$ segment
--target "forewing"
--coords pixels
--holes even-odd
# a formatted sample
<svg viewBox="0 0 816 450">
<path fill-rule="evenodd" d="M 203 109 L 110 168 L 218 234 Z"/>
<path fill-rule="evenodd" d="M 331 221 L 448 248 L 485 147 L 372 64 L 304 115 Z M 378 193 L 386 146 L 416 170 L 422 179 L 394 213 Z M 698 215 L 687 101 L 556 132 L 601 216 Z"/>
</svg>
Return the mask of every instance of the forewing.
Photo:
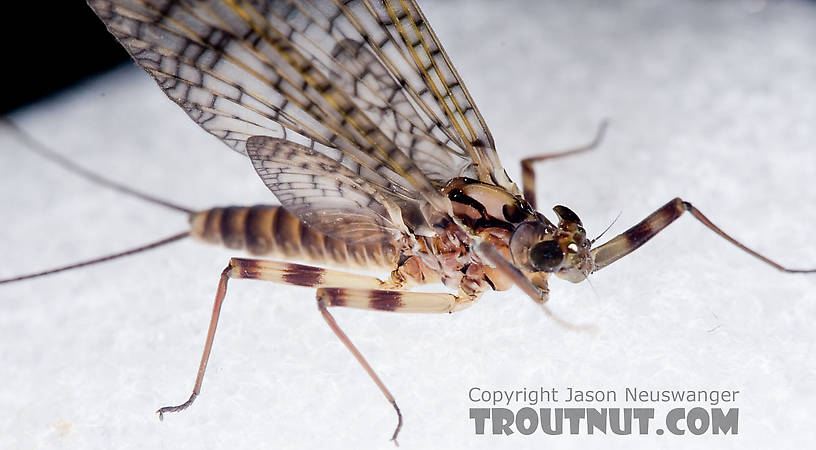
<svg viewBox="0 0 816 450">
<path fill-rule="evenodd" d="M 332 11 L 337 14 L 337 5 L 321 2 L 321 16 L 306 16 L 302 9 L 311 4 L 280 1 L 255 2 L 219 0 L 92 0 L 88 2 L 141 66 L 153 76 L 170 98 L 183 107 L 194 120 L 207 130 L 242 152 L 244 140 L 253 135 L 265 135 L 288 140 L 310 147 L 340 150 L 340 158 L 349 159 L 385 180 L 400 194 L 423 199 L 445 214 L 450 211 L 449 202 L 413 162 L 366 114 L 346 87 L 338 84 L 341 80 L 317 65 L 317 53 L 323 56 L 327 42 L 316 47 L 297 33 L 293 25 L 298 23 L 298 18 L 317 17 L 331 25 Z"/>
<path fill-rule="evenodd" d="M 460 176 L 477 177 L 470 157 L 439 123 L 436 117 L 424 114 L 417 103 L 411 100 L 393 75 L 369 48 L 361 42 L 345 39 L 336 45 L 332 55 L 334 59 L 328 62 L 336 65 L 335 76 L 354 92 L 359 105 L 379 126 L 409 157 L 423 172 L 427 177 L 439 185 L 443 185 L 451 179 Z"/>
<path fill-rule="evenodd" d="M 337 66 L 339 74 L 350 73 L 356 82 L 346 86 L 359 98 L 379 97 L 365 110 L 376 117 L 384 117 L 375 110 L 384 106 L 399 115 L 396 128 L 388 121 L 377 121 L 381 128 L 390 132 L 398 129 L 393 140 L 429 173 L 433 173 L 433 167 L 423 167 L 422 160 L 449 159 L 453 162 L 438 172 L 445 180 L 458 176 L 469 176 L 498 185 L 516 194 L 520 191 L 507 176 L 496 154 L 494 141 L 482 117 L 446 53 L 415 1 L 325 0 L 299 1 L 298 14 L 290 16 L 292 25 L 311 41 L 328 48 L 334 45 L 333 61 L 313 51 L 317 65 L 333 70 Z M 399 140 L 399 133 L 407 129 L 411 140 Z M 425 143 L 434 145 L 430 149 L 422 148 Z"/>
<path fill-rule="evenodd" d="M 437 111 L 436 116 L 445 126 L 450 134 L 457 136 L 460 146 L 468 152 L 480 180 L 498 185 L 515 194 L 519 194 L 519 189 L 508 177 L 499 160 L 491 133 L 451 61 L 415 0 L 386 0 L 375 6 L 369 1 L 361 1 L 377 20 L 362 22 L 363 35 L 372 34 L 375 48 L 383 49 L 383 60 L 390 60 L 398 67 L 402 58 L 415 70 L 403 70 L 406 74 L 414 72 L 412 77 L 405 77 L 406 90 L 429 109 Z M 352 6 L 358 2 L 346 2 Z"/>
<path fill-rule="evenodd" d="M 136 60 L 197 123 L 239 152 L 246 152 L 246 140 L 252 136 L 269 136 L 314 150 L 361 177 L 358 186 L 369 182 L 381 187 L 402 206 L 426 202 L 439 214 L 450 214 L 450 204 L 437 188 L 455 176 L 473 176 L 518 192 L 497 161 L 491 135 L 444 51 L 415 3 L 319 0 L 305 1 L 186 0 L 89 0 L 90 5 Z M 327 216 L 303 214 L 304 220 L 314 226 Z"/>
</svg>

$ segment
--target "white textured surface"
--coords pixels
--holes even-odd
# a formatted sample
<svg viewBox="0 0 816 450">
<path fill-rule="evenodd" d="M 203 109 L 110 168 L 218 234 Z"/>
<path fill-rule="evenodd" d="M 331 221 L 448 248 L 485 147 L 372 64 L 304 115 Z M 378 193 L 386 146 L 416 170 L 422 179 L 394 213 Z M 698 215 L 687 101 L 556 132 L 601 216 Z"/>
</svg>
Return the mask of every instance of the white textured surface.
<svg viewBox="0 0 816 450">
<path fill-rule="evenodd" d="M 570 320 L 596 324 L 599 334 L 574 333 L 558 328 L 518 291 L 486 295 L 476 307 L 450 316 L 406 316 L 338 310 L 335 316 L 394 392 L 405 414 L 402 448 L 586 447 L 749 448 L 789 447 L 814 440 L 816 276 L 781 274 L 740 252 L 686 216 L 639 251 L 591 278 L 594 286 L 552 282 L 552 308 Z M 605 143 L 596 152 L 542 165 L 538 197 L 544 211 L 561 202 L 577 212 L 592 235 L 601 231 L 622 210 L 610 234 L 622 231 L 677 194 L 694 203 L 724 229 L 756 249 L 793 267 L 816 267 L 816 4 L 797 1 L 771 2 L 755 13 L 762 1 L 678 2 L 641 0 L 624 2 L 427 2 L 426 12 L 489 123 L 511 176 L 517 179 L 519 158 L 586 142 L 603 116 L 613 120 Z M 388 448 L 395 417 L 387 403 L 318 316 L 309 290 L 238 281 L 232 282 L 202 395 L 191 410 L 157 421 L 155 408 L 187 399 L 197 367 L 217 278 L 231 252 L 184 242 L 124 260 L 0 288 L 0 448 Z M 193 208 L 273 201 L 246 161 L 201 131 L 139 71 L 128 66 L 12 116 L 28 131 L 89 168 Z M 186 218 L 88 184 L 43 161 L 0 134 L 1 277 L 66 263 L 139 244 L 183 230 Z M 474 436 L 467 393 L 471 386 L 490 388 L 584 387 L 622 390 L 629 386 L 669 389 L 739 389 L 740 436 Z"/>
</svg>

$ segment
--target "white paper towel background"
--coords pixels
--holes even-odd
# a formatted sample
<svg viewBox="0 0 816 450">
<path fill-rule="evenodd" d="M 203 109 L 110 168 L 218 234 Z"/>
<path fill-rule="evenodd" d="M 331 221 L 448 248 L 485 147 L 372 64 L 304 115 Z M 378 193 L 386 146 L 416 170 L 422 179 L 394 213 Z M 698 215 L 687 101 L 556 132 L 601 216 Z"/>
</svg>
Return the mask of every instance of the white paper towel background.
<svg viewBox="0 0 816 450">
<path fill-rule="evenodd" d="M 519 291 L 487 294 L 474 308 L 450 316 L 406 316 L 356 311 L 334 311 L 337 319 L 395 394 L 406 418 L 400 441 L 404 448 L 585 448 L 687 447 L 746 448 L 789 447 L 814 440 L 816 276 L 781 274 L 739 251 L 689 217 L 684 217 L 639 251 L 592 277 L 593 287 L 552 281 L 551 307 L 566 319 L 597 325 L 598 334 L 568 332 L 554 325 Z M 599 233 L 621 212 L 608 237 L 624 230 L 676 195 L 692 202 L 724 229 L 762 253 L 794 267 L 816 267 L 816 6 L 813 2 L 703 1 L 425 2 L 425 11 L 488 122 L 510 175 L 519 182 L 519 158 L 585 143 L 604 116 L 612 121 L 606 140 L 598 151 L 541 165 L 538 196 L 542 212 L 563 203 L 579 214 L 590 234 Z M 192 388 L 219 273 L 233 252 L 186 241 L 119 261 L 0 288 L 0 448 L 386 448 L 396 419 L 389 405 L 319 317 L 310 290 L 239 281 L 231 283 L 202 394 L 190 410 L 157 421 L 155 408 L 184 401 Z M 275 201 L 246 161 L 200 130 L 139 70 L 127 66 L 11 116 L 36 137 L 87 167 L 138 188 L 194 208 Z M 0 208 L 4 231 L 0 246 L 0 277 L 42 269 L 135 246 L 185 229 L 186 218 L 90 184 L 38 158 L 4 132 L 0 137 Z M 474 436 L 468 392 L 472 388 L 586 388 L 739 389 L 740 436 Z M 679 405 L 656 405 L 658 415 Z"/>
</svg>

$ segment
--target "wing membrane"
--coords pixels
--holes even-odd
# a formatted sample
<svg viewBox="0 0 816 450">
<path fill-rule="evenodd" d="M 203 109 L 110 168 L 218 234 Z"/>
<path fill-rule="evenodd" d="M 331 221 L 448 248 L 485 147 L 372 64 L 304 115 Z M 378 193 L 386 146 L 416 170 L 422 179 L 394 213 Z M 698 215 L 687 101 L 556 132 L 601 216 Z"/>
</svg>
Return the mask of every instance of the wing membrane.
<svg viewBox="0 0 816 450">
<path fill-rule="evenodd" d="M 407 78 L 409 90 L 429 105 L 437 105 L 448 119 L 446 123 L 450 133 L 456 135 L 460 144 L 469 154 L 481 181 L 496 184 L 516 194 L 520 191 L 509 178 L 500 163 L 492 136 L 464 84 L 415 0 L 386 0 L 376 7 L 370 1 L 363 1 L 368 10 L 378 19 L 378 24 L 369 23 L 363 34 L 376 31 L 378 27 L 389 31 L 391 41 L 401 42 L 399 54 L 403 59 L 410 58 L 408 64 L 421 79 Z"/>
<path fill-rule="evenodd" d="M 476 177 L 469 156 L 428 117 L 417 113 L 414 102 L 409 99 L 385 67 L 368 48 L 353 41 L 347 40 L 338 44 L 333 54 L 338 65 L 350 71 L 336 74 L 348 85 L 352 87 L 362 108 L 396 144 L 402 148 L 427 177 L 441 186 L 455 176 Z"/>
<path fill-rule="evenodd" d="M 367 0 L 246 1 L 236 0 L 89 0 L 91 6 L 144 70 L 151 74 L 169 97 L 181 106 L 195 122 L 239 152 L 248 152 L 247 140 L 254 136 L 266 136 L 276 141 L 262 141 L 268 170 L 264 181 L 289 209 L 305 209 L 298 204 L 337 213 L 299 214 L 303 220 L 321 230 L 323 222 L 331 223 L 345 207 L 343 196 L 363 195 L 372 200 L 369 190 L 378 192 L 380 205 L 414 208 L 421 199 L 442 215 L 450 212 L 450 204 L 437 188 L 454 176 L 472 176 L 517 191 L 500 166 L 489 131 L 437 39 L 414 2 L 390 1 L 375 4 Z M 343 189 L 286 190 L 284 180 L 296 176 L 319 177 L 322 184 L 331 180 L 313 171 L 301 173 L 280 161 L 272 162 L 269 149 L 282 146 L 297 150 L 302 157 L 325 165 L 329 160 L 357 178 L 334 179 Z M 386 226 L 384 220 L 395 220 L 392 211 L 371 223 L 389 232 L 400 226 Z"/>
<path fill-rule="evenodd" d="M 395 224 L 403 224 L 402 211 L 417 207 L 410 200 L 396 198 L 386 186 L 379 185 L 359 175 L 340 163 L 315 150 L 285 140 L 255 135 L 247 141 L 247 152 L 259 176 L 287 209 L 317 230 L 350 243 L 388 242 L 397 238 L 404 230 Z"/>
</svg>

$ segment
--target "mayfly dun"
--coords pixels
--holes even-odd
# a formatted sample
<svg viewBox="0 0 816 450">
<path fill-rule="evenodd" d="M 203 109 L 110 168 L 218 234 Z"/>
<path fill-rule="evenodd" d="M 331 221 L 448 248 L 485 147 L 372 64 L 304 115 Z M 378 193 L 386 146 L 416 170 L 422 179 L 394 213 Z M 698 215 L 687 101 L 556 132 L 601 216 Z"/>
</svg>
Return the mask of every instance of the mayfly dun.
<svg viewBox="0 0 816 450">
<path fill-rule="evenodd" d="M 601 233 L 589 234 L 578 214 L 562 204 L 553 208 L 555 221 L 539 212 L 535 194 L 537 162 L 590 150 L 600 141 L 605 124 L 590 145 L 570 151 L 523 159 L 520 186 L 510 179 L 500 162 L 494 138 L 433 30 L 415 1 L 166 1 L 90 0 L 91 7 L 142 68 L 199 125 L 234 150 L 247 156 L 261 179 L 283 206 L 241 206 L 192 211 L 173 205 L 165 205 L 190 214 L 190 230 L 145 247 L 152 247 L 187 237 L 249 253 L 253 258 L 231 258 L 221 273 L 202 356 L 191 394 L 182 402 L 158 408 L 159 417 L 188 408 L 199 396 L 229 280 L 250 279 L 314 288 L 317 308 L 330 329 L 352 354 L 396 412 L 396 426 L 391 437 L 395 441 L 404 421 L 393 393 L 331 315 L 331 309 L 346 307 L 388 312 L 453 313 L 472 306 L 484 293 L 518 287 L 560 325 L 573 327 L 548 310 L 549 280 L 553 276 L 576 283 L 628 255 L 686 214 L 752 257 L 784 272 L 815 273 L 816 269 L 791 269 L 753 250 L 721 229 L 687 199 L 672 198 L 624 232 L 602 243 Z M 387 277 L 379 278 L 324 267 L 388 271 Z M 421 286 L 441 283 L 453 293 L 422 292 Z M 0 282 L 18 281 L 31 276 L 18 276 Z"/>
</svg>

